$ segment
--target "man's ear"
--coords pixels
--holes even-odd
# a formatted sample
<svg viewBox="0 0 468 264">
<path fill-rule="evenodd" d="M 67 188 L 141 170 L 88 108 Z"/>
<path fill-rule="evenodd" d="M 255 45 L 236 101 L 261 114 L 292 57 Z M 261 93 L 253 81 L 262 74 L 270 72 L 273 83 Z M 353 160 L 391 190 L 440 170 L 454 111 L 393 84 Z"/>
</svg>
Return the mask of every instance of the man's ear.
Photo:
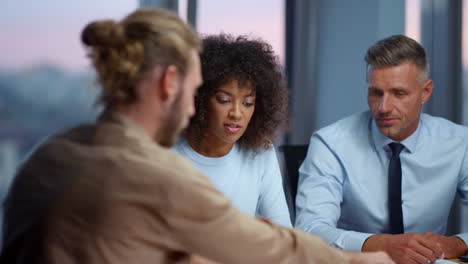
<svg viewBox="0 0 468 264">
<path fill-rule="evenodd" d="M 422 104 L 425 104 L 429 99 L 432 93 L 433 89 L 433 81 L 431 80 L 426 80 L 423 85 L 422 100 Z"/>
<path fill-rule="evenodd" d="M 160 90 L 161 100 L 163 101 L 172 100 L 174 96 L 178 93 L 178 89 L 180 89 L 180 74 L 176 66 L 174 65 L 170 65 L 164 69 L 161 75 L 160 81 L 160 85 L 161 89 Z"/>
</svg>

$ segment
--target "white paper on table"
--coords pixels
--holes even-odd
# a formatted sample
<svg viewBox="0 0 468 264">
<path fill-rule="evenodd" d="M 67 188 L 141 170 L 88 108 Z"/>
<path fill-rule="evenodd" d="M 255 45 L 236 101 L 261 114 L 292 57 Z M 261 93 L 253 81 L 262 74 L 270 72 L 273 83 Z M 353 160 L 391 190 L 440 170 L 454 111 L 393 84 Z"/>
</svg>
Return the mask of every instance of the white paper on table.
<svg viewBox="0 0 468 264">
<path fill-rule="evenodd" d="M 455 262 L 443 259 L 437 259 L 434 264 L 452 264 L 457 262 Z"/>
</svg>

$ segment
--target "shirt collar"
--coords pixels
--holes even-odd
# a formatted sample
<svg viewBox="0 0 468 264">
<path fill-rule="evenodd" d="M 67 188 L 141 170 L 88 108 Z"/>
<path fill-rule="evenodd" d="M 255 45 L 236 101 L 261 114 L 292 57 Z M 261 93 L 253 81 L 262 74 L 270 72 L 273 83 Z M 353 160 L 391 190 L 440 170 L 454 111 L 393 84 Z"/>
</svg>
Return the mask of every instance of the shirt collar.
<svg viewBox="0 0 468 264">
<path fill-rule="evenodd" d="M 389 150 L 388 144 L 394 141 L 381 133 L 376 124 L 374 120 L 372 118 L 371 132 L 374 144 L 379 150 L 383 149 L 384 150 Z M 414 153 L 416 150 L 417 144 L 420 136 L 422 123 L 421 125 L 421 117 L 420 119 L 416 131 L 407 138 L 400 142 L 402 144 L 406 147 L 404 148 L 411 153 Z"/>
</svg>

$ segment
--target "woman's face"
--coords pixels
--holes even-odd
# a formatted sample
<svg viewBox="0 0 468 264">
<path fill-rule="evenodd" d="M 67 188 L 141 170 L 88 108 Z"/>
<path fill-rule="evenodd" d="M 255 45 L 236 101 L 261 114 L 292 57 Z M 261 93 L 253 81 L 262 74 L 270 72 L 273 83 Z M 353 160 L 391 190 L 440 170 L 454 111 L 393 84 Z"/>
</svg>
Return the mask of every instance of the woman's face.
<svg viewBox="0 0 468 264">
<path fill-rule="evenodd" d="M 233 145 L 245 132 L 255 110 L 255 93 L 250 82 L 245 82 L 245 86 L 239 87 L 239 82 L 236 80 L 232 80 L 216 89 L 215 93 L 209 97 L 208 108 L 208 126 L 207 133 L 211 139 L 210 140 L 211 143 L 220 144 L 226 144 Z"/>
</svg>

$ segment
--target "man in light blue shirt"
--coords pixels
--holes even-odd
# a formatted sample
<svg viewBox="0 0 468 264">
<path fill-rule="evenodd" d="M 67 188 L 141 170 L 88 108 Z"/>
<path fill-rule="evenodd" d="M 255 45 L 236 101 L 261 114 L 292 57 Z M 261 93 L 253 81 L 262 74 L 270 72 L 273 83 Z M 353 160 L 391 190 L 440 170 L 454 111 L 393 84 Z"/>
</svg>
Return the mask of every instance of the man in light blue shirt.
<svg viewBox="0 0 468 264">
<path fill-rule="evenodd" d="M 384 250 L 398 263 L 432 263 L 439 257 L 453 258 L 467 253 L 468 233 L 460 234 L 450 237 L 445 236 L 448 214 L 457 191 L 463 203 L 468 206 L 468 129 L 444 119 L 421 113 L 422 106 L 431 96 L 433 84 L 429 77 L 429 71 L 424 49 L 418 42 L 401 35 L 396 35 L 379 41 L 369 48 L 366 55 L 369 111 L 353 115 L 320 130 L 312 135 L 307 156 L 299 170 L 300 174 L 296 204 L 297 210 L 296 227 L 321 237 L 330 244 L 338 248 L 354 251 L 367 251 Z"/>
</svg>

